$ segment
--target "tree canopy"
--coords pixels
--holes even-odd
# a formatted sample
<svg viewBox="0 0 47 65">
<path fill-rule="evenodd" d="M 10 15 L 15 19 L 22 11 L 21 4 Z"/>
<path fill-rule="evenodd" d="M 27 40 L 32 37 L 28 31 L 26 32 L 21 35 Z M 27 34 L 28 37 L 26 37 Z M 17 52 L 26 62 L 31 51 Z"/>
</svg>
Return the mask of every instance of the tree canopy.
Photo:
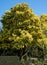
<svg viewBox="0 0 47 65">
<path fill-rule="evenodd" d="M 2 19 L 1 22 L 3 24 L 3 35 L 2 35 L 2 42 L 1 42 L 1 45 L 3 47 L 6 48 L 6 47 L 10 47 L 11 46 L 11 48 L 16 48 L 16 49 L 24 48 L 24 46 L 28 47 L 29 46 L 33 44 L 37 44 L 38 45 L 42 43 L 42 41 L 45 36 L 42 31 L 42 29 L 44 29 L 45 28 L 46 29 L 47 27 L 44 26 L 43 25 L 45 25 L 45 24 L 43 24 L 43 22 L 44 20 L 47 19 L 45 16 L 45 15 L 42 15 L 41 18 L 38 17 L 37 15 L 35 15 L 31 8 L 29 8 L 29 6 L 26 4 L 25 3 L 22 3 L 22 4 L 18 4 L 12 8 L 10 10 L 5 12 L 5 14 L 2 16 Z M 41 25 L 42 25 L 42 28 Z M 46 18 L 44 19 L 44 18 Z M 41 19 L 41 20 L 40 19 Z M 45 22 L 44 22 L 45 23 Z M 1 38 L 0 39 L 1 39 Z M 44 42 L 44 41 L 43 41 Z"/>
</svg>

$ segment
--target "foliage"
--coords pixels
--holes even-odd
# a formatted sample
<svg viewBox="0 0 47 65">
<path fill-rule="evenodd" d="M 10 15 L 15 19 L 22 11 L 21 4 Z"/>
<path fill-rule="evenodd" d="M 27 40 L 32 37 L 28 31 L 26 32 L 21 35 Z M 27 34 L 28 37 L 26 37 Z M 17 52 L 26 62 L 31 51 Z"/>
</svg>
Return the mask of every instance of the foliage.
<svg viewBox="0 0 47 65">
<path fill-rule="evenodd" d="M 40 21 L 41 19 L 41 24 L 42 32 L 44 33 L 45 37 L 43 40 L 45 41 L 46 46 L 47 48 L 47 14 L 43 14 L 42 16 L 41 14 Z"/>
<path fill-rule="evenodd" d="M 28 5 L 23 3 L 22 4 L 19 4 L 10 9 L 10 11 L 8 11 L 2 16 L 2 19 L 1 21 L 3 25 L 4 32 L 3 32 L 4 44 L 5 42 L 10 44 L 11 42 L 12 48 L 20 49 L 20 48 L 23 48 L 25 45 L 26 47 L 29 46 L 34 43 L 34 44 L 37 43 L 37 41 L 38 39 L 42 38 L 42 32 L 41 32 L 41 27 L 40 26 L 42 25 L 40 24 L 40 20 L 39 20 L 38 16 L 35 15 L 35 14 L 33 14 L 32 9 L 29 8 Z M 9 41 L 7 42 L 7 41 Z M 9 42 L 10 42 L 10 43 Z"/>
</svg>

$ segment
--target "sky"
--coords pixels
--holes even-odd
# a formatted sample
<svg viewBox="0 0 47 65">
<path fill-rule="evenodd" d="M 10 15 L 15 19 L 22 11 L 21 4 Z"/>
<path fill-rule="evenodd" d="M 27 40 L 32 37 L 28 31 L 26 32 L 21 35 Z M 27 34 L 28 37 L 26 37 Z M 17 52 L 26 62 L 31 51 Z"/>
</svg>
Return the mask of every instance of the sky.
<svg viewBox="0 0 47 65">
<path fill-rule="evenodd" d="M 36 14 L 39 16 L 43 14 L 47 14 L 47 0 L 0 0 L 0 20 L 3 14 L 4 14 L 6 10 L 10 10 L 9 9 L 17 4 L 22 3 L 24 2 L 28 4 L 29 6 L 34 12 Z M 1 29 L 2 25 L 0 22 L 0 27 Z"/>
</svg>

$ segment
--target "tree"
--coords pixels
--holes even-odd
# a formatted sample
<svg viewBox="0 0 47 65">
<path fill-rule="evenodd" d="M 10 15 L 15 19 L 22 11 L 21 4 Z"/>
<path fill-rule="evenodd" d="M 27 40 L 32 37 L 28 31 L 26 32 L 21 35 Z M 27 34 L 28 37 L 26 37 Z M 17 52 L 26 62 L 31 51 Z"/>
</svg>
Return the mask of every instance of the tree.
<svg viewBox="0 0 47 65">
<path fill-rule="evenodd" d="M 42 14 L 40 18 L 41 22 L 41 25 L 42 31 L 44 35 L 45 36 L 43 40 L 45 41 L 46 48 L 47 46 L 47 14 Z"/>
<path fill-rule="evenodd" d="M 44 51 L 45 55 L 47 55 L 47 14 L 43 14 L 40 16 L 41 24 L 42 31 L 45 36 L 43 40 L 45 41 L 45 47 L 46 47 Z"/>
<path fill-rule="evenodd" d="M 2 38 L 3 40 L 1 46 L 3 49 L 9 49 L 7 48 L 20 50 L 24 49 L 25 52 L 25 49 L 26 51 L 25 46 L 27 49 L 31 47 L 33 49 L 37 48 L 36 47 L 36 46 L 40 47 L 42 42 L 45 43 L 43 41 L 44 35 L 42 31 L 40 18 L 36 15 L 34 14 L 31 8 L 29 8 L 29 6 L 25 3 L 21 3 L 23 4 L 18 4 L 12 8 L 10 10 L 5 12 L 5 13 L 2 17 L 1 23 L 3 24 L 3 31 Z M 19 51 L 18 50 L 18 52 L 19 52 Z"/>
</svg>

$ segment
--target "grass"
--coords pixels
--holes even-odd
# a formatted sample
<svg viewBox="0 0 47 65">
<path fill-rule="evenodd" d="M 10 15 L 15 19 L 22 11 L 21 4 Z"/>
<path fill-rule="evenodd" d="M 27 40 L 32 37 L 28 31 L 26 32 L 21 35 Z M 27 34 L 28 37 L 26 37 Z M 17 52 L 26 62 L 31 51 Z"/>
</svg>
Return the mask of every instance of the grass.
<svg viewBox="0 0 47 65">
<path fill-rule="evenodd" d="M 17 56 L 0 56 L 0 65 L 33 65 L 31 64 L 38 65 L 47 65 L 47 61 L 45 60 L 41 61 L 43 60 L 33 60 L 29 59 L 25 61 L 26 60 L 22 59 L 21 62 Z"/>
</svg>

